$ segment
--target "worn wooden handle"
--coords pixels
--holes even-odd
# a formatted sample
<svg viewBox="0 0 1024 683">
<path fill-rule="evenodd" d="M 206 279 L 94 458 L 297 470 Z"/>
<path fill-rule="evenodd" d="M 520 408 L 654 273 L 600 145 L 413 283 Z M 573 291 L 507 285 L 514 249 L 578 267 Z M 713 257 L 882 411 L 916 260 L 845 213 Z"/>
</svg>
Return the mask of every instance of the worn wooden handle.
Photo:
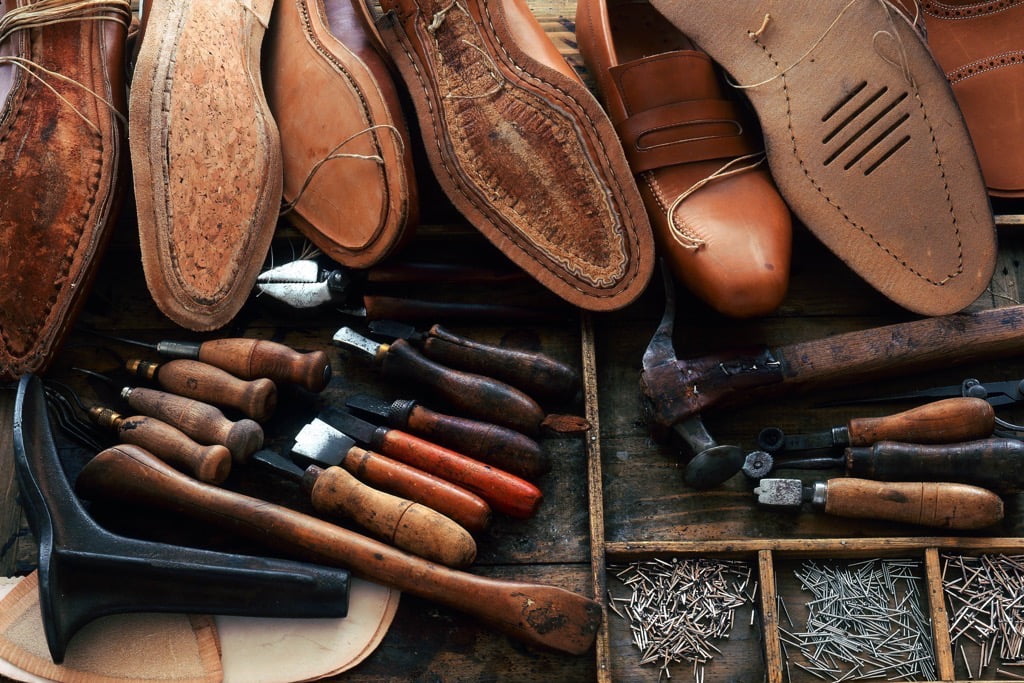
<svg viewBox="0 0 1024 683">
<path fill-rule="evenodd" d="M 847 517 L 887 520 L 951 529 L 966 530 L 983 528 L 999 522 L 1004 514 L 1002 499 L 991 491 L 970 485 L 942 482 L 883 482 L 854 478 L 837 478 L 828 481 L 824 509 L 826 513 Z"/>
<path fill-rule="evenodd" d="M 256 422 L 248 418 L 237 421 L 228 420 L 218 408 L 208 404 L 166 392 L 142 388 L 129 388 L 122 395 L 132 408 L 140 413 L 162 420 L 174 426 L 200 443 L 225 445 L 231 453 L 234 462 L 242 463 L 247 462 L 250 456 L 263 445 L 264 435 L 262 427 Z"/>
<path fill-rule="evenodd" d="M 854 446 L 866 446 L 881 441 L 889 440 L 916 443 L 954 443 L 984 438 L 991 435 L 995 427 L 994 408 L 982 398 L 958 397 L 936 401 L 888 416 L 851 419 L 848 426 L 850 444 Z"/>
<path fill-rule="evenodd" d="M 439 325 L 433 325 L 422 343 L 424 355 L 439 363 L 473 373 L 495 378 L 521 390 L 538 401 L 561 404 L 573 398 L 580 385 L 578 373 L 571 367 L 544 354 L 490 345 L 457 335 Z"/>
<path fill-rule="evenodd" d="M 360 479 L 375 487 L 425 505 L 452 519 L 472 533 L 479 533 L 488 526 L 491 516 L 491 508 L 483 499 L 459 486 L 423 471 L 377 453 L 357 447 L 351 447 L 339 465 Z"/>
<path fill-rule="evenodd" d="M 439 413 L 414 403 L 400 424 L 392 424 L 399 429 L 407 429 L 429 440 L 523 478 L 533 480 L 550 471 L 550 460 L 535 440 L 517 431 L 498 425 Z"/>
<path fill-rule="evenodd" d="M 526 518 L 534 515 L 544 496 L 536 486 L 507 472 L 485 465 L 464 455 L 398 430 L 391 429 L 386 431 L 379 447 L 380 451 L 407 464 L 464 487 L 484 499 L 495 510 L 516 518 Z"/>
<path fill-rule="evenodd" d="M 227 447 L 219 444 L 201 445 L 180 430 L 161 420 L 146 416 L 123 417 L 118 415 L 110 421 L 109 426 L 114 428 L 123 442 L 138 445 L 174 467 L 206 483 L 221 484 L 230 473 L 232 461 L 231 453 Z"/>
<path fill-rule="evenodd" d="M 264 544 L 291 557 L 345 568 L 367 579 L 466 612 L 527 643 L 573 654 L 582 654 L 592 647 L 601 619 L 601 605 L 594 600 L 558 587 L 488 578 L 447 568 L 414 556 L 380 542 L 285 507 L 205 484 L 184 476 L 135 445 L 122 445 L 102 451 L 84 467 L 76 482 L 77 492 L 87 498 L 112 498 L 128 502 L 154 506 L 201 521 Z"/>
<path fill-rule="evenodd" d="M 467 416 L 507 427 L 528 435 L 536 435 L 545 416 L 544 412 L 536 402 L 524 393 L 504 383 L 485 376 L 459 371 L 436 363 L 426 358 L 403 339 L 399 339 L 390 345 L 383 357 L 383 371 L 388 376 L 413 380 L 429 386 Z"/>
<path fill-rule="evenodd" d="M 306 475 L 315 477 L 310 493 L 312 503 L 317 510 L 325 514 L 333 514 L 350 518 L 378 538 L 418 556 L 452 567 L 467 567 L 476 557 L 476 544 L 469 532 L 447 517 L 432 509 L 409 500 L 369 487 L 340 467 L 330 467 L 325 470 L 312 466 L 306 470 Z"/>
<path fill-rule="evenodd" d="M 266 340 L 239 338 L 229 338 L 202 342 L 197 359 L 217 366 L 243 379 L 268 378 L 275 381 L 293 383 L 313 392 L 320 392 L 328 385 L 332 374 L 330 362 L 325 352 L 321 350 L 302 353 L 286 345 Z"/>
<path fill-rule="evenodd" d="M 136 360 L 127 362 L 127 369 L 138 376 L 156 380 L 163 389 L 171 393 L 219 406 L 231 408 L 258 422 L 264 422 L 272 416 L 277 404 L 277 388 L 273 381 L 264 377 L 251 380 L 241 379 L 222 369 L 208 363 L 187 359 L 178 359 L 159 364 Z"/>
</svg>

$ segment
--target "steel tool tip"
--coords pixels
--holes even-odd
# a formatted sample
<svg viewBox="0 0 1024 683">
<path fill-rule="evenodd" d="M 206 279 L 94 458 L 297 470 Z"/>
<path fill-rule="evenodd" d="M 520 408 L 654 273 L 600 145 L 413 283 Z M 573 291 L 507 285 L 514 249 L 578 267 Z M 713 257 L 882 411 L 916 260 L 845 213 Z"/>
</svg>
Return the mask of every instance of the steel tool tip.
<svg viewBox="0 0 1024 683">
<path fill-rule="evenodd" d="M 341 344 L 355 348 L 365 352 L 375 357 L 381 346 L 382 345 L 369 339 L 346 326 L 341 328 L 334 334 L 333 339 L 335 343 Z"/>
<path fill-rule="evenodd" d="M 340 464 L 348 452 L 355 444 L 355 440 L 317 418 L 300 429 L 291 450 L 293 456 L 297 456 L 322 466 L 330 466 Z"/>
</svg>

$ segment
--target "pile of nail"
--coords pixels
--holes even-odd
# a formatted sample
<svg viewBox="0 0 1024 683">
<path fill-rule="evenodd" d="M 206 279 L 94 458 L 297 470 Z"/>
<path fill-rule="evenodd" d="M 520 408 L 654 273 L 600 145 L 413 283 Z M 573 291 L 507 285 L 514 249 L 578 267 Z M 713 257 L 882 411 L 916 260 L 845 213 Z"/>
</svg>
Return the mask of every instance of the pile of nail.
<svg viewBox="0 0 1024 683">
<path fill-rule="evenodd" d="M 752 580 L 752 570 L 749 564 L 737 560 L 684 559 L 674 558 L 667 560 L 658 558 L 651 561 L 642 561 L 609 567 L 610 573 L 632 591 L 630 597 L 614 597 L 609 590 L 609 607 L 620 617 L 628 621 L 635 646 L 640 650 L 641 665 L 658 663 L 665 678 L 671 678 L 669 664 L 683 662 L 693 666 L 694 681 L 703 683 L 704 667 L 720 650 L 714 643 L 730 636 L 734 626 L 735 611 L 744 605 L 753 604 L 758 582 Z"/>
<path fill-rule="evenodd" d="M 1024 579 L 1024 555 L 983 555 L 976 557 L 949 554 L 941 556 L 943 590 L 949 612 L 949 634 L 954 656 L 960 654 L 968 679 L 982 676 L 997 652 L 999 656 L 997 666 L 1022 667 L 1019 673 L 996 667 L 996 673 L 1017 680 L 1024 680 Z M 969 658 L 964 645 L 965 640 L 980 648 L 980 656 L 975 660 L 973 656 Z"/>
<path fill-rule="evenodd" d="M 883 678 L 889 680 L 935 680 L 935 666 L 931 624 L 921 605 L 922 563 L 916 560 L 872 559 L 847 563 L 806 561 L 794 573 L 804 591 L 809 591 L 814 598 L 806 602 L 807 620 L 805 625 L 795 626 L 781 594 L 779 595 L 780 621 L 785 617 L 791 629 L 779 628 L 788 679 L 792 680 L 792 664 L 822 680 L 837 682 Z"/>
</svg>

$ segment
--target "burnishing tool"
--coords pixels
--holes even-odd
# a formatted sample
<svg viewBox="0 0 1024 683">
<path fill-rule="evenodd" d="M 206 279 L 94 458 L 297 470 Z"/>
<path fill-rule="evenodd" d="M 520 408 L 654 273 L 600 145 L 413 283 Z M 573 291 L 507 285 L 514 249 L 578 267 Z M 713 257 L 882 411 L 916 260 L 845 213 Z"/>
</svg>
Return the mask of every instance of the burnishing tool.
<svg viewBox="0 0 1024 683">
<path fill-rule="evenodd" d="M 266 340 L 243 338 L 225 338 L 200 342 L 163 340 L 154 344 L 89 330 L 94 334 L 126 343 L 152 349 L 167 357 L 198 360 L 226 371 L 239 378 L 247 380 L 262 378 L 295 384 L 315 393 L 321 392 L 329 383 L 332 373 L 330 362 L 325 352 L 318 350 L 302 353 L 286 345 Z"/>
<path fill-rule="evenodd" d="M 664 441 L 674 435 L 682 441 L 686 483 L 694 488 L 709 488 L 719 484 L 740 471 L 745 456 L 739 448 L 716 443 L 701 421 L 701 411 L 731 405 L 735 406 L 798 389 L 829 385 L 836 386 L 987 358 L 992 359 L 1018 353 L 1024 348 L 1024 305 L 928 318 L 776 347 L 727 351 L 693 359 L 677 359 L 673 345 L 674 284 L 665 268 L 666 311 L 644 355 L 641 389 L 653 437 Z"/>
<path fill-rule="evenodd" d="M 54 663 L 62 663 L 68 643 L 85 624 L 103 615 L 127 612 L 169 612 L 274 617 L 343 617 L 347 614 L 350 576 L 348 570 L 283 560 L 216 552 L 134 539 L 111 533 L 95 522 L 74 493 L 60 461 L 49 424 L 41 380 L 31 374 L 21 378 L 14 399 L 13 449 L 16 475 L 25 514 L 38 545 L 39 603 L 47 646 Z M 145 455 L 163 471 L 169 471 L 179 481 L 208 487 L 172 469 L 153 456 Z M 138 447 L 129 445 L 123 447 L 144 454 Z"/>
<path fill-rule="evenodd" d="M 497 379 L 519 389 L 539 402 L 561 405 L 575 397 L 580 388 L 580 378 L 575 369 L 545 354 L 487 344 L 458 335 L 436 323 L 423 333 L 410 325 L 392 320 L 377 320 L 369 323 L 369 332 L 392 340 L 401 338 L 410 341 L 429 359 L 452 368 Z"/>
<path fill-rule="evenodd" d="M 474 561 L 476 554 L 476 543 L 468 531 L 449 518 L 431 508 L 375 489 L 362 483 L 346 470 L 336 466 L 324 469 L 312 464 L 304 470 L 285 457 L 265 449 L 253 454 L 252 461 L 287 479 L 299 482 L 318 513 L 348 518 L 377 538 L 420 557 L 452 567 L 467 567 Z"/>
<path fill-rule="evenodd" d="M 459 371 L 429 360 L 404 339 L 397 339 L 393 344 L 382 344 L 369 339 L 347 327 L 342 327 L 332 337 L 334 342 L 366 353 L 380 365 L 385 376 L 394 379 L 411 380 L 426 385 L 469 417 L 508 427 L 530 436 L 537 435 L 546 414 L 536 402 L 520 390 L 487 376 Z"/>
<path fill-rule="evenodd" d="M 480 496 L 495 510 L 516 518 L 528 518 L 534 514 L 543 500 L 543 494 L 536 486 L 516 476 L 446 448 L 399 430 L 372 424 L 342 410 L 327 408 L 318 415 L 319 419 L 346 435 L 374 450 L 463 487 Z"/>
<path fill-rule="evenodd" d="M 473 533 L 479 533 L 487 527 L 491 518 L 491 507 L 482 498 L 451 482 L 383 455 L 358 447 L 355 441 L 321 420 L 315 419 L 300 429 L 290 449 L 291 458 L 304 465 L 313 464 L 323 468 L 340 466 L 374 487 L 427 506 L 440 512 Z"/>
<path fill-rule="evenodd" d="M 829 514 L 845 517 L 884 520 L 957 530 L 970 530 L 983 528 L 997 523 L 1003 519 L 1004 511 L 1002 499 L 992 491 L 964 484 L 944 482 L 884 482 L 848 477 L 819 481 L 806 486 L 800 479 L 762 479 L 754 492 L 760 504 L 770 507 L 798 508 L 805 502 Z"/>
<path fill-rule="evenodd" d="M 845 425 L 838 426 L 826 431 L 802 435 L 790 435 L 777 428 L 765 428 L 757 435 L 757 444 L 761 450 L 772 453 L 852 446 L 868 446 L 880 441 L 897 441 L 922 444 L 955 443 L 989 437 L 995 429 L 995 416 L 993 406 L 979 398 L 960 397 L 940 400 L 887 416 L 853 418 Z"/>
<path fill-rule="evenodd" d="M 178 472 L 136 446 L 126 445 L 105 450 L 84 466 L 75 488 L 86 498 L 108 498 L 136 504 L 152 506 L 189 517 L 255 541 L 295 558 L 344 567 L 363 578 L 466 612 L 527 643 L 573 654 L 583 654 L 593 645 L 603 612 L 598 601 L 558 587 L 495 579 L 443 567 L 347 529 L 282 506 L 195 481 Z"/>
<path fill-rule="evenodd" d="M 137 359 L 126 361 L 125 367 L 133 375 L 148 381 L 155 381 L 160 387 L 169 392 L 204 402 L 233 409 L 258 422 L 264 422 L 272 416 L 277 404 L 277 387 L 273 381 L 264 377 L 251 380 L 243 380 L 219 368 L 200 361 L 185 359 L 178 359 L 163 363 L 155 363 Z"/>
<path fill-rule="evenodd" d="M 170 424 L 201 444 L 220 444 L 227 447 L 235 463 L 245 463 L 251 454 L 263 446 L 264 432 L 260 424 L 248 418 L 233 421 L 229 419 L 216 407 L 207 403 L 163 391 L 141 387 L 123 386 L 120 391 L 121 398 L 135 411 Z M 81 368 L 74 369 L 113 384 L 112 379 L 100 373 Z"/>
<path fill-rule="evenodd" d="M 1020 440 L 1007 438 L 990 438 L 959 443 L 926 445 L 883 440 L 869 446 L 847 448 L 842 456 L 789 459 L 777 459 L 762 450 L 749 453 L 742 470 L 751 479 L 762 479 L 778 469 L 844 469 L 847 475 L 883 481 L 931 481 L 963 483 L 982 487 L 999 494 L 1012 494 L 1024 491 L 1024 444 Z"/>
<path fill-rule="evenodd" d="M 409 432 L 473 458 L 529 480 L 534 480 L 550 471 L 551 463 L 538 442 L 517 431 L 502 426 L 436 412 L 411 399 L 398 399 L 389 403 L 374 396 L 359 394 L 346 398 L 346 406 L 354 413 L 382 423 L 395 429 Z"/>
</svg>

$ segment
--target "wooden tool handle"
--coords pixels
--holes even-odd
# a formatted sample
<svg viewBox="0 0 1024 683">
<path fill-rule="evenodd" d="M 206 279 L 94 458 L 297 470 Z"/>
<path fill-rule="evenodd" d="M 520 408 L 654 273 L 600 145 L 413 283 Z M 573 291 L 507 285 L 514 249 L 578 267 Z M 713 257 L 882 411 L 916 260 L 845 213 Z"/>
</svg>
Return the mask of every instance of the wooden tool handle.
<svg viewBox="0 0 1024 683">
<path fill-rule="evenodd" d="M 361 480 L 375 487 L 427 506 L 450 518 L 472 533 L 478 533 L 484 530 L 490 522 L 491 508 L 483 499 L 459 486 L 423 471 L 374 452 L 352 446 L 339 464 Z"/>
<path fill-rule="evenodd" d="M 138 445 L 179 470 L 207 483 L 220 484 L 227 478 L 231 468 L 231 453 L 224 445 L 200 445 L 183 432 L 162 420 L 142 415 L 125 418 L 107 409 L 96 413 L 97 423 L 115 429 L 123 442 Z"/>
<path fill-rule="evenodd" d="M 400 423 L 392 426 L 414 432 L 430 441 L 443 445 L 453 450 L 529 480 L 535 479 L 550 471 L 551 462 L 536 441 L 517 431 L 497 425 L 439 413 L 419 405 L 413 404 Z"/>
<path fill-rule="evenodd" d="M 517 389 L 489 377 L 458 371 L 434 362 L 426 358 L 403 339 L 398 339 L 388 347 L 387 352 L 383 354 L 383 372 L 390 377 L 409 379 L 428 385 L 466 415 L 488 422 L 502 425 L 529 435 L 536 435 L 545 416 L 544 412 L 535 401 Z"/>
<path fill-rule="evenodd" d="M 501 470 L 491 467 L 451 450 L 395 429 L 390 429 L 384 434 L 380 448 L 381 452 L 408 464 L 464 487 L 487 501 L 493 509 L 516 518 L 527 518 L 535 513 L 543 498 L 541 491 L 531 483 Z"/>
<path fill-rule="evenodd" d="M 888 416 L 869 418 L 858 418 L 848 421 L 849 443 L 854 446 L 866 446 L 881 441 L 889 440 L 916 443 L 954 443 L 984 438 L 991 435 L 995 427 L 994 408 L 982 398 L 958 397 L 936 401 Z"/>
<path fill-rule="evenodd" d="M 312 392 L 320 392 L 328 385 L 332 374 L 330 362 L 326 354 L 321 350 L 304 353 L 299 352 L 286 345 L 271 341 L 241 338 L 228 338 L 203 342 L 199 350 L 198 359 L 226 370 L 244 379 L 268 378 L 275 381 L 294 383 Z"/>
<path fill-rule="evenodd" d="M 848 448 L 845 453 L 847 473 L 853 476 L 889 481 L 947 481 L 976 485 L 1001 494 L 1014 493 L 1024 490 L 1024 443 L 1016 439 L 989 438 L 956 444 L 938 445 L 925 445 L 884 441 L 865 447 Z"/>
<path fill-rule="evenodd" d="M 846 517 L 888 520 L 950 529 L 965 530 L 987 527 L 1002 520 L 1004 514 L 1003 503 L 1000 497 L 991 491 L 970 485 L 941 482 L 883 482 L 854 478 L 838 478 L 828 480 L 824 508 L 826 513 Z"/>
<path fill-rule="evenodd" d="M 90 461 L 80 473 L 76 486 L 78 493 L 88 498 L 111 498 L 133 503 L 155 506 L 208 523 L 216 527 L 256 541 L 292 557 L 345 568 L 362 577 L 468 613 L 525 642 L 572 654 L 582 654 L 592 647 L 601 619 L 601 607 L 596 601 L 558 587 L 494 579 L 450 569 L 406 553 L 380 542 L 287 508 L 202 483 L 182 475 L 137 446 L 125 445 L 105 450 Z"/>
<path fill-rule="evenodd" d="M 243 463 L 263 445 L 264 435 L 262 427 L 253 420 L 243 419 L 236 422 L 227 419 L 219 409 L 208 404 L 166 392 L 142 388 L 130 388 L 123 391 L 123 397 L 134 410 L 169 423 L 200 443 L 207 444 L 220 444 L 226 446 L 231 453 L 234 462 Z"/>
<path fill-rule="evenodd" d="M 438 325 L 433 325 L 422 343 L 424 355 L 441 364 L 503 381 L 523 391 L 528 395 L 543 402 L 561 404 L 573 398 L 580 385 L 578 373 L 569 366 L 543 354 L 485 344 L 457 335 Z"/>
<path fill-rule="evenodd" d="M 257 422 L 264 422 L 272 416 L 277 404 L 277 388 L 272 380 L 262 377 L 252 380 L 241 379 L 220 368 L 205 362 L 187 359 L 178 359 L 159 364 L 138 360 L 127 362 L 127 369 L 137 376 L 155 380 L 168 392 L 218 406 L 233 408 Z"/>
<path fill-rule="evenodd" d="M 351 519 L 375 536 L 415 555 L 452 567 L 467 567 L 476 557 L 476 544 L 469 532 L 447 517 L 430 508 L 367 486 L 341 467 L 330 467 L 325 470 L 312 466 L 306 469 L 306 476 L 314 479 L 310 492 L 313 507 L 322 513 L 340 515 Z"/>
</svg>

